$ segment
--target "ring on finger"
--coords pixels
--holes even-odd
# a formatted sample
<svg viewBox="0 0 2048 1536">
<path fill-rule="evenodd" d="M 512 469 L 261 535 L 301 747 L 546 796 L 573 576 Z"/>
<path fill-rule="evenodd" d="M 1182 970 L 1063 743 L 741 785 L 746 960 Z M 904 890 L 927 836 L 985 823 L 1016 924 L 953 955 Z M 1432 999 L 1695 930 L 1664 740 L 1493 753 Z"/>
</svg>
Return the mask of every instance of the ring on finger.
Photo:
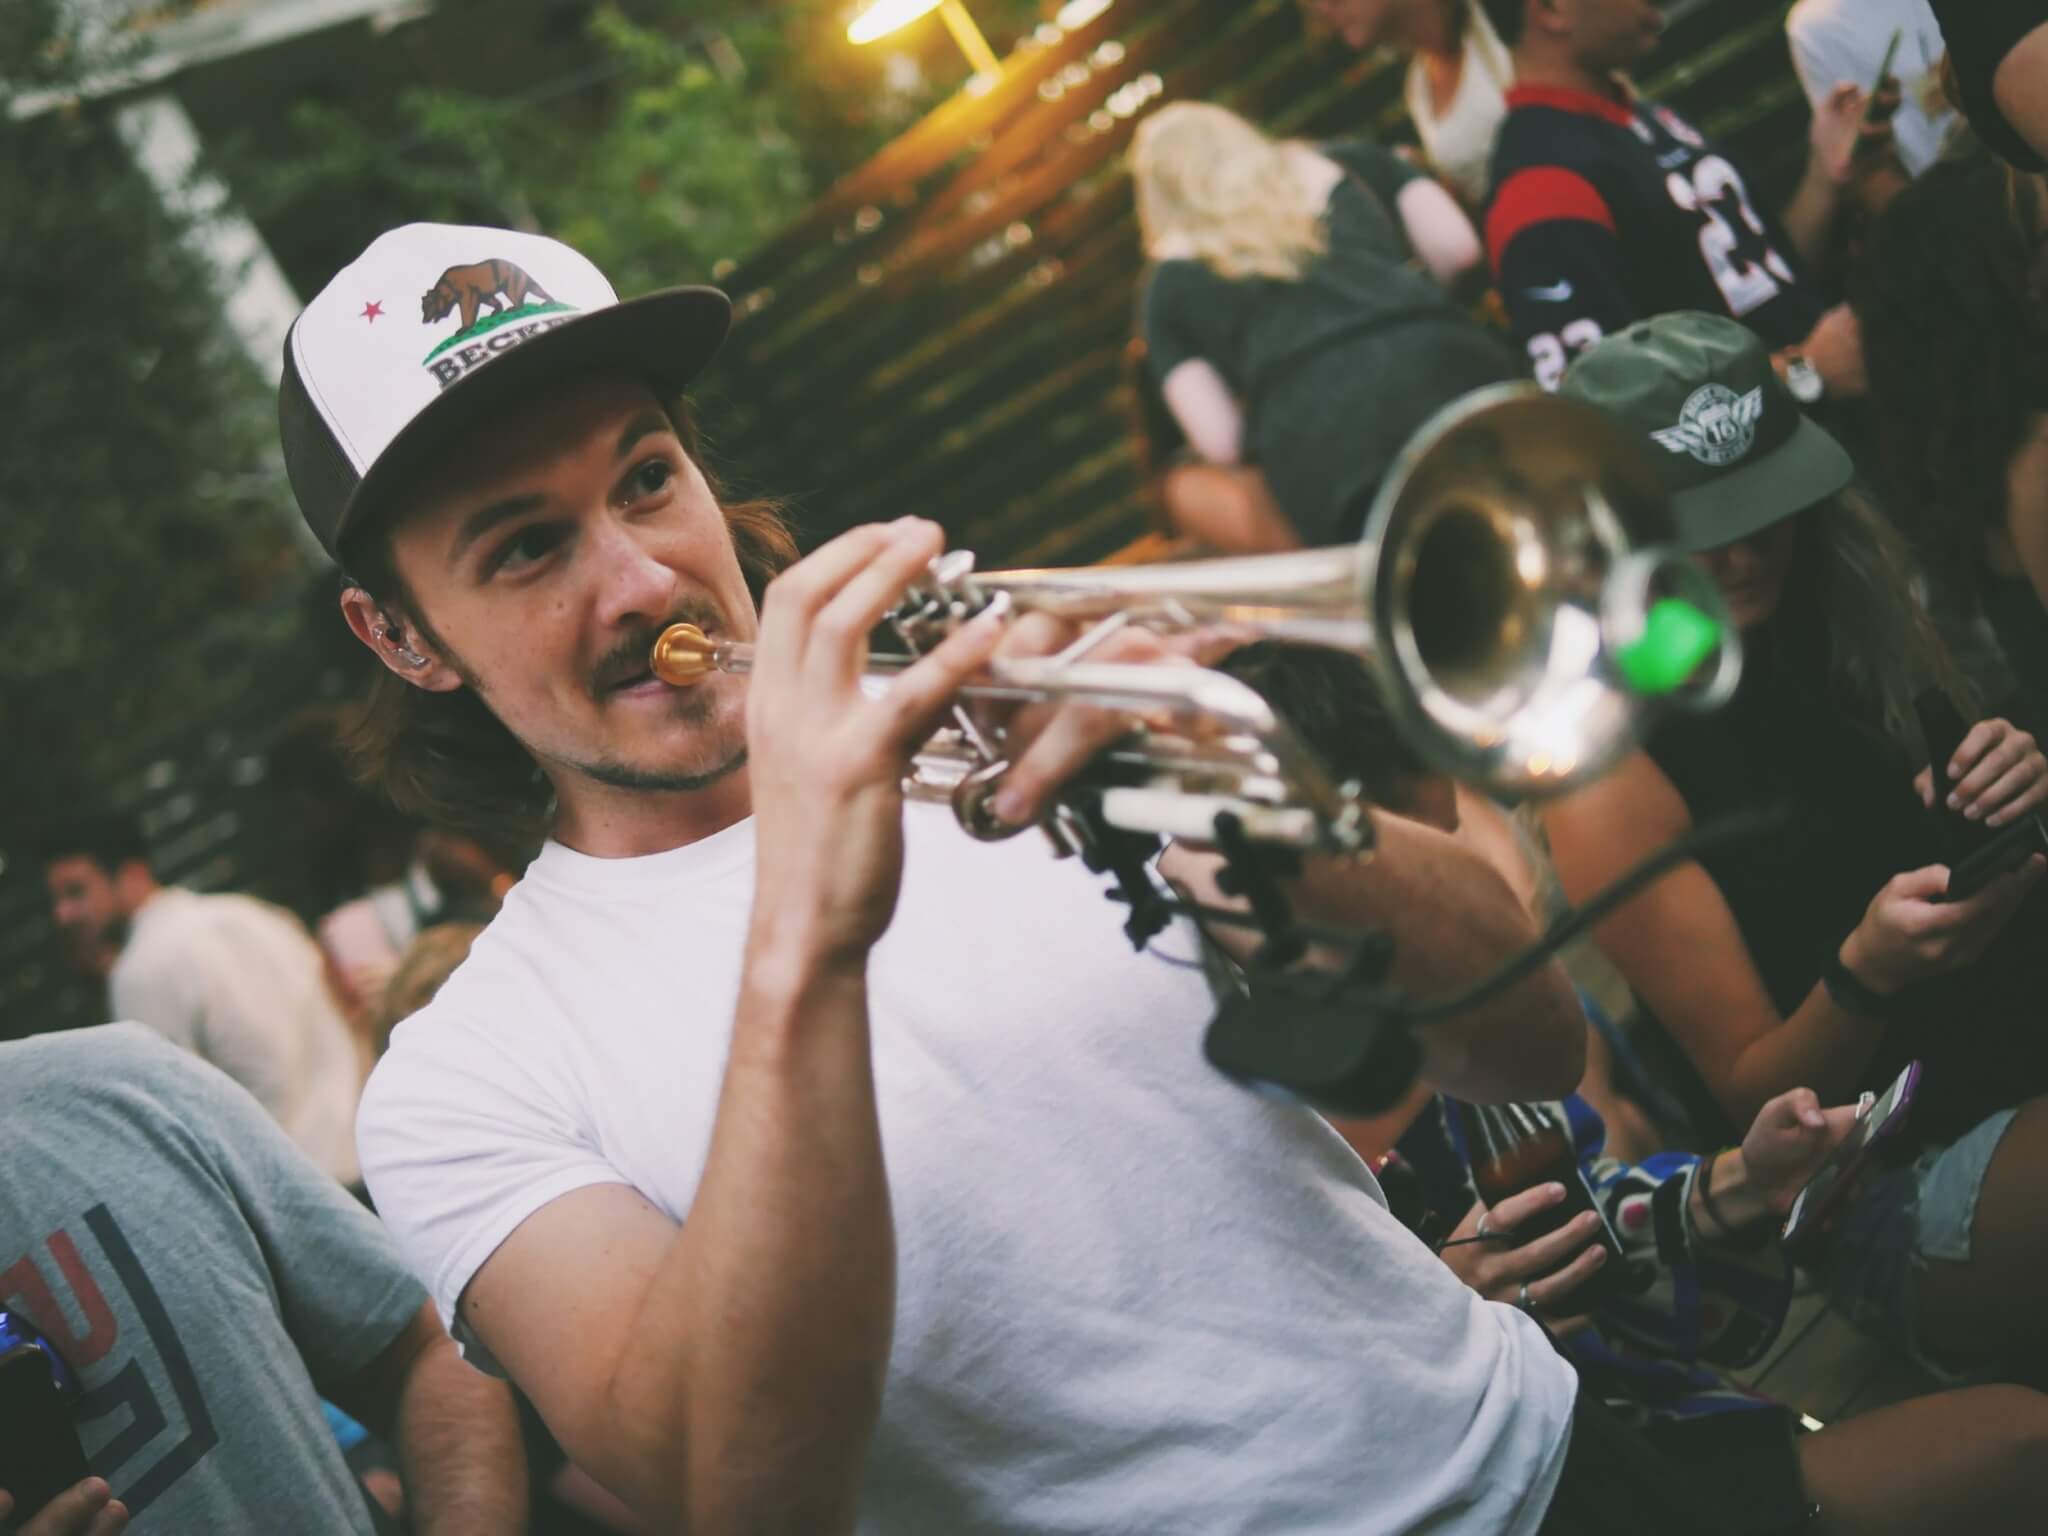
<svg viewBox="0 0 2048 1536">
<path fill-rule="evenodd" d="M 1475 1235 L 1481 1238 L 1485 1238 L 1494 1235 L 1488 1230 L 1487 1222 L 1490 1212 L 1483 1211 L 1480 1216 L 1475 1226 Z"/>
<path fill-rule="evenodd" d="M 1522 1282 L 1519 1287 L 1516 1305 L 1526 1312 L 1533 1312 L 1534 1306 L 1528 1282 Z"/>
</svg>

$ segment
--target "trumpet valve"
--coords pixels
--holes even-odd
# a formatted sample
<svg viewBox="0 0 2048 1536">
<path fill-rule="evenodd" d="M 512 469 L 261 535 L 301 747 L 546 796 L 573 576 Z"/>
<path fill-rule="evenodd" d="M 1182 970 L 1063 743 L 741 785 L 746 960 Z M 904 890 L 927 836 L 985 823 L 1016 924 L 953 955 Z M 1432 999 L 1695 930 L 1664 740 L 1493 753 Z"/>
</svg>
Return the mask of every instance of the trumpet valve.
<svg viewBox="0 0 2048 1536">
<path fill-rule="evenodd" d="M 650 671 L 663 682 L 678 687 L 693 685 L 716 668 L 714 643 L 696 625 L 685 622 L 669 625 L 658 637 L 650 654 Z"/>
</svg>

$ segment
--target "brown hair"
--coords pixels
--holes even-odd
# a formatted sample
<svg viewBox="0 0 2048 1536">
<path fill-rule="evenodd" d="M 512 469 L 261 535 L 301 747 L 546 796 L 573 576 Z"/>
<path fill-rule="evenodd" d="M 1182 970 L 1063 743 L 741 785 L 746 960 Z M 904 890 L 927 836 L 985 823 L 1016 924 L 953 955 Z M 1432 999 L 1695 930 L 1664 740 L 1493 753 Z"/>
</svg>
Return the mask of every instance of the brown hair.
<svg viewBox="0 0 2048 1536">
<path fill-rule="evenodd" d="M 554 809 L 553 789 L 527 750 L 469 686 L 443 693 L 422 690 L 380 667 L 363 702 L 346 722 L 342 745 L 358 778 L 383 791 L 398 808 L 431 823 L 529 845 L 543 836 Z M 778 504 L 762 498 L 727 504 L 720 502 L 744 578 L 758 608 L 769 581 L 799 557 L 798 544 Z M 435 644 L 432 628 L 408 594 L 392 560 L 390 521 L 372 537 L 346 551 L 351 581 L 386 608 L 399 608 Z M 681 401 L 667 410 L 688 455 L 719 494 L 691 416 Z"/>
<path fill-rule="evenodd" d="M 1972 612 L 1977 606 L 1989 535 L 2006 527 L 2009 465 L 2028 435 L 2034 413 L 2048 408 L 2048 281 L 2044 281 L 2041 183 L 2017 174 L 1979 148 L 1966 158 L 1939 162 L 1893 200 L 1868 232 L 1852 287 L 1884 463 L 1908 533 L 1931 576 Z"/>
<path fill-rule="evenodd" d="M 1802 513 L 1798 521 L 1798 545 L 1787 581 L 1787 600 L 1796 592 L 1808 600 L 1786 609 L 1785 631 L 1822 659 L 1837 706 L 1864 731 L 1889 743 L 1907 762 L 1916 765 L 1927 761 L 1915 703 L 1923 691 L 1937 688 L 1945 692 L 1967 719 L 1975 719 L 1982 700 L 1956 663 L 1915 593 L 1915 566 L 1904 539 L 1865 497 L 1847 489 Z"/>
<path fill-rule="evenodd" d="M 465 959 L 486 925 L 475 922 L 440 922 L 421 931 L 410 944 L 387 981 L 371 1019 L 372 1042 L 375 1055 L 380 1059 L 387 1049 L 394 1026 L 426 1006 Z"/>
</svg>

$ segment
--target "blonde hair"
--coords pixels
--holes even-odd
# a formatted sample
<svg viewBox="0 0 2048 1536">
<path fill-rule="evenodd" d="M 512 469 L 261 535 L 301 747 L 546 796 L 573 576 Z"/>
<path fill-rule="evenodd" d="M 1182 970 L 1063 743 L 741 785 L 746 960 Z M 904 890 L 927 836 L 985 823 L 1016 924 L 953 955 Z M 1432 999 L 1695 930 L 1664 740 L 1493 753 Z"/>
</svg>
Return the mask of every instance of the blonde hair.
<svg viewBox="0 0 2048 1536">
<path fill-rule="evenodd" d="M 1169 236 L 1179 236 L 1193 255 L 1225 280 L 1259 277 L 1296 282 L 1329 245 L 1323 206 L 1326 200 L 1301 173 L 1308 146 L 1273 140 L 1237 114 L 1211 104 L 1185 102 L 1168 104 L 1138 125 L 1131 160 L 1139 218 L 1148 252 Z"/>
</svg>

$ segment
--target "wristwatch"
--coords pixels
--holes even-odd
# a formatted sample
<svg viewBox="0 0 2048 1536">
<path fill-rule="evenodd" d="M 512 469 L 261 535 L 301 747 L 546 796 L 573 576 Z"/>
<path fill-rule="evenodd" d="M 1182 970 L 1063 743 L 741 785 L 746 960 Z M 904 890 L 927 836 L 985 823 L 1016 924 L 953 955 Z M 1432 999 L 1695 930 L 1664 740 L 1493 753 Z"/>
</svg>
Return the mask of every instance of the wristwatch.
<svg viewBox="0 0 2048 1536">
<path fill-rule="evenodd" d="M 1801 354 L 1795 352 L 1786 354 L 1785 384 L 1792 395 L 1802 406 L 1812 405 L 1821 400 L 1825 392 L 1824 382 L 1818 370 Z"/>
</svg>

